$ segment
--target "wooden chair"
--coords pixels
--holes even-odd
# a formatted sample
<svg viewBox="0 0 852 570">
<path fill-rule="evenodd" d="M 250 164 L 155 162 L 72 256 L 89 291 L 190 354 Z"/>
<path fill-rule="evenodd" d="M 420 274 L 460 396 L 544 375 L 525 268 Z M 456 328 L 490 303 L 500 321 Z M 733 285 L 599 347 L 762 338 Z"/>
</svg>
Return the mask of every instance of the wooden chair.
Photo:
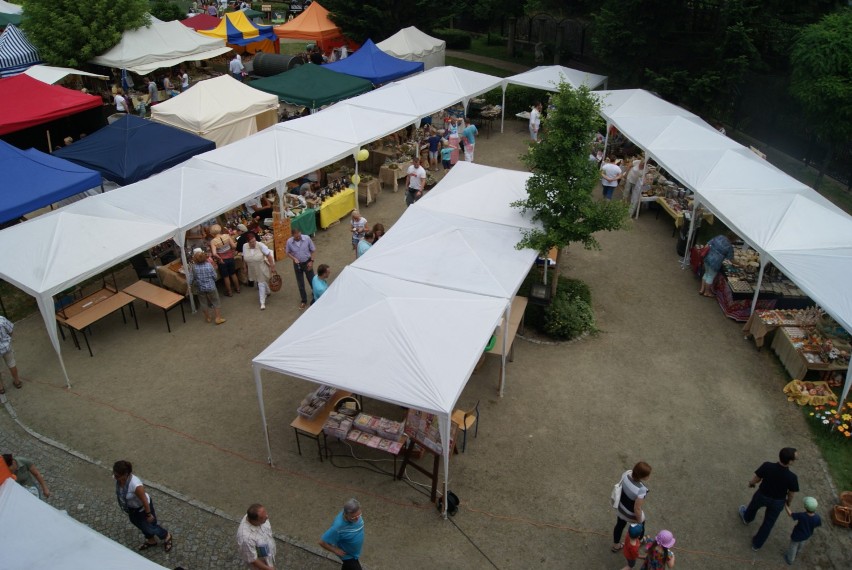
<svg viewBox="0 0 852 570">
<path fill-rule="evenodd" d="M 480 401 L 477 401 L 476 405 L 471 410 L 455 410 L 451 417 L 451 421 L 457 424 L 459 428 L 464 434 L 463 439 L 462 452 L 465 452 L 466 446 L 467 433 L 471 428 L 475 428 L 474 438 L 477 437 L 478 433 L 479 407 Z"/>
</svg>

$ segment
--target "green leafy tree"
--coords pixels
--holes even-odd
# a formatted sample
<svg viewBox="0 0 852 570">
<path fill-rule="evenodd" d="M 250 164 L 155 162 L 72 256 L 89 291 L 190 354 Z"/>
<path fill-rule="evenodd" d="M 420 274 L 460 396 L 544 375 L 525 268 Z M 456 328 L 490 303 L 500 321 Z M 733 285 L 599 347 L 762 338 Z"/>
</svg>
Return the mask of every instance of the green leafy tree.
<svg viewBox="0 0 852 570">
<path fill-rule="evenodd" d="M 76 67 L 107 51 L 119 42 L 124 31 L 148 25 L 150 21 L 148 15 L 150 4 L 148 0 L 24 0 L 24 14 L 22 26 L 31 42 L 36 46 L 42 59 L 52 65 Z"/>
<path fill-rule="evenodd" d="M 553 247 L 557 247 L 556 272 L 558 274 L 562 249 L 571 243 L 578 242 L 588 249 L 599 249 L 600 245 L 595 236 L 596 232 L 623 229 L 627 219 L 627 206 L 624 202 L 595 200 L 592 193 L 599 179 L 599 171 L 596 164 L 588 159 L 592 140 L 596 132 L 604 126 L 599 114 L 601 102 L 585 86 L 575 90 L 565 83 L 561 83 L 558 92 L 551 97 L 551 104 L 556 107 L 551 109 L 543 123 L 546 134 L 540 143 L 532 145 L 524 160 L 533 173 L 527 184 L 528 198 L 512 205 L 525 212 L 531 211 L 535 220 L 541 223 L 541 229 L 527 230 L 517 247 L 534 249 L 544 253 Z M 556 296 L 558 278 L 552 281 L 552 297 Z"/>
<path fill-rule="evenodd" d="M 151 2 L 150 11 L 151 15 L 162 21 L 172 21 L 186 19 L 187 10 L 173 0 L 156 0 Z"/>
<path fill-rule="evenodd" d="M 837 146 L 849 143 L 852 138 L 852 10 L 848 8 L 822 18 L 820 22 L 808 26 L 798 35 L 791 54 L 792 72 L 791 93 L 801 105 L 814 132 L 829 148 L 814 186 L 818 186 Z"/>
<path fill-rule="evenodd" d="M 404 27 L 415 26 L 427 33 L 449 21 L 454 14 L 453 4 L 434 0 L 364 0 L 356 2 L 349 0 L 325 0 L 321 3 L 330 11 L 329 18 L 339 26 L 346 36 L 357 42 L 361 43 L 369 38 L 377 43 L 394 34 Z"/>
</svg>

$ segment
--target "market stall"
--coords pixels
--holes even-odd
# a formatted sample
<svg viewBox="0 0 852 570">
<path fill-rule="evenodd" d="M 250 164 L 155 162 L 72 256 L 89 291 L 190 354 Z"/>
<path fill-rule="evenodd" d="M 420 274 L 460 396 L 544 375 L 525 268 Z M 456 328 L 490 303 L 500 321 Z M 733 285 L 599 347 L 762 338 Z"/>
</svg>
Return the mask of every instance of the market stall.
<svg viewBox="0 0 852 570">
<path fill-rule="evenodd" d="M 215 28 L 220 24 L 221 20 L 219 17 L 211 15 L 205 12 L 181 20 L 182 24 L 198 32 L 205 30 L 210 30 Z"/>
<path fill-rule="evenodd" d="M 8 24 L 0 35 L 0 78 L 12 77 L 23 72 L 31 66 L 42 62 L 37 50 L 28 40 L 24 32 L 12 24 Z"/>
<path fill-rule="evenodd" d="M 292 20 L 274 27 L 275 34 L 282 39 L 298 39 L 312 41 L 324 51 L 327 52 L 334 48 L 346 45 L 351 52 L 358 48 L 357 44 L 345 37 L 340 29 L 329 17 L 329 11 L 318 2 L 314 1 L 300 14 Z"/>
<path fill-rule="evenodd" d="M 47 84 L 55 84 L 70 75 L 82 77 L 90 77 L 106 81 L 110 79 L 106 76 L 65 67 L 57 67 L 40 64 L 29 67 L 24 73 Z"/>
<path fill-rule="evenodd" d="M 362 78 L 368 80 L 377 85 L 424 71 L 423 63 L 406 61 L 392 56 L 379 49 L 369 38 L 358 50 L 345 59 L 324 65 L 324 68 L 337 72 Z"/>
<path fill-rule="evenodd" d="M 101 98 L 55 85 L 48 85 L 23 73 L 0 81 L 0 135 L 15 132 L 92 109 L 99 109 L 102 104 Z M 58 143 L 59 137 L 54 133 L 53 142 Z"/>
<path fill-rule="evenodd" d="M 371 82 L 361 78 L 332 71 L 323 66 L 309 64 L 297 67 L 274 76 L 253 80 L 250 87 L 278 96 L 279 100 L 292 104 L 303 106 L 313 110 L 372 90 L 373 86 Z"/>
<path fill-rule="evenodd" d="M 226 42 L 226 46 L 242 53 L 254 54 L 259 52 L 272 53 L 280 53 L 280 42 L 271 26 L 257 24 L 252 21 L 241 11 L 227 12 L 215 28 L 202 30 L 196 29 L 197 33 L 208 37 L 222 39 Z"/>
<path fill-rule="evenodd" d="M 403 29 L 376 45 L 379 49 L 390 55 L 407 61 L 422 62 L 426 70 L 445 65 L 446 42 L 428 35 L 412 25 Z"/>
</svg>

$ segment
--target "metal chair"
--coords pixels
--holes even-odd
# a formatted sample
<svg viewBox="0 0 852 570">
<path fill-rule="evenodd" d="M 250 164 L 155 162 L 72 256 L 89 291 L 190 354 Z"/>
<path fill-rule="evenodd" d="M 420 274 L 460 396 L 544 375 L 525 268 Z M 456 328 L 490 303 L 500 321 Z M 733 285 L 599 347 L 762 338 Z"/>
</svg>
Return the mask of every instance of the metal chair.
<svg viewBox="0 0 852 570">
<path fill-rule="evenodd" d="M 455 410 L 451 417 L 451 421 L 457 424 L 460 429 L 464 433 L 462 451 L 464 453 L 466 449 L 466 445 L 467 433 L 471 428 L 475 428 L 474 437 L 477 437 L 478 433 L 479 417 L 479 407 L 480 401 L 478 400 L 475 406 L 469 410 Z"/>
<path fill-rule="evenodd" d="M 138 254 L 129 259 L 139 279 L 147 279 L 151 282 L 159 277 L 155 268 L 149 266 L 148 263 L 143 254 Z"/>
</svg>

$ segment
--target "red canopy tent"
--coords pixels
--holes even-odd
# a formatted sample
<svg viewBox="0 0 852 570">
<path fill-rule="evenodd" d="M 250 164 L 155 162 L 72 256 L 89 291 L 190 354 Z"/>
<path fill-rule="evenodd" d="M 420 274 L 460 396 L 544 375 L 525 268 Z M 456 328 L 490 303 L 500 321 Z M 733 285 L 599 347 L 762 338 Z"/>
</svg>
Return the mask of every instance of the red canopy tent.
<svg viewBox="0 0 852 570">
<path fill-rule="evenodd" d="M 220 18 L 205 13 L 201 13 L 191 17 L 181 20 L 181 23 L 197 31 L 202 30 L 210 30 L 216 28 L 220 23 Z"/>
<path fill-rule="evenodd" d="M 87 94 L 56 85 L 49 85 L 24 74 L 0 80 L 0 135 L 18 131 L 101 106 L 102 102 L 100 97 Z"/>
</svg>

